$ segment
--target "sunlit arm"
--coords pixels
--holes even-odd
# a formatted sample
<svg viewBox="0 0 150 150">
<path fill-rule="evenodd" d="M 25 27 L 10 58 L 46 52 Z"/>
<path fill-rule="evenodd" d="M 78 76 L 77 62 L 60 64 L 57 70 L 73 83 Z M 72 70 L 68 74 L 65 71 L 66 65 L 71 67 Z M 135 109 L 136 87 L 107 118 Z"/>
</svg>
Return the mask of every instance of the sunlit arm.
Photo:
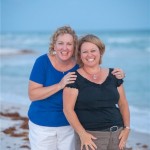
<svg viewBox="0 0 150 150">
<path fill-rule="evenodd" d="M 39 84 L 35 82 L 31 81 L 29 81 L 28 92 L 29 97 L 31 101 L 34 101 L 44 99 L 54 94 L 60 90 L 61 88 L 60 84 L 59 83 L 57 84 L 52 85 L 52 86 L 45 87 L 44 88 L 42 84 Z"/>
<path fill-rule="evenodd" d="M 119 103 L 118 103 L 120 111 L 121 112 L 124 124 L 124 126 L 129 126 L 130 128 L 130 116 L 129 107 L 125 94 L 124 90 L 123 85 L 122 85 L 118 87 L 118 89 L 120 96 Z"/>
<path fill-rule="evenodd" d="M 74 88 L 65 88 L 63 92 L 63 101 L 64 113 L 70 124 L 74 129 L 80 137 L 81 143 L 81 149 L 82 149 L 84 145 L 86 148 L 86 150 L 88 150 L 88 145 L 94 150 L 97 148 L 97 147 L 93 140 L 97 138 L 95 137 L 89 133 L 87 132 L 86 131 L 81 124 L 74 110 L 75 105 L 78 94 L 78 90 Z"/>
<path fill-rule="evenodd" d="M 122 115 L 123 120 L 125 128 L 122 130 L 119 136 L 120 141 L 119 144 L 119 148 L 122 150 L 123 150 L 126 142 L 128 138 L 130 130 L 130 115 L 128 103 L 126 98 L 124 90 L 123 85 L 122 85 L 118 87 L 118 89 L 120 96 L 119 103 L 118 103 L 120 111 Z"/>
<path fill-rule="evenodd" d="M 86 130 L 84 129 L 79 121 L 77 116 L 74 110 L 74 108 L 76 101 L 78 93 L 78 90 L 74 88 L 66 88 L 68 87 L 64 88 L 63 93 L 63 110 L 66 117 L 70 124 L 75 130 L 79 135 L 83 132 Z"/>
<path fill-rule="evenodd" d="M 80 137 L 81 143 L 81 149 L 82 149 L 84 145 L 86 148 L 86 150 L 88 150 L 88 146 L 89 146 L 94 150 L 96 150 L 97 147 L 93 140 L 94 140 L 97 138 L 95 137 L 86 131 L 81 124 L 74 110 L 75 105 L 78 94 L 78 90 L 74 88 L 65 88 L 63 92 L 63 101 L 64 113 L 70 124 L 74 129 Z"/>
</svg>

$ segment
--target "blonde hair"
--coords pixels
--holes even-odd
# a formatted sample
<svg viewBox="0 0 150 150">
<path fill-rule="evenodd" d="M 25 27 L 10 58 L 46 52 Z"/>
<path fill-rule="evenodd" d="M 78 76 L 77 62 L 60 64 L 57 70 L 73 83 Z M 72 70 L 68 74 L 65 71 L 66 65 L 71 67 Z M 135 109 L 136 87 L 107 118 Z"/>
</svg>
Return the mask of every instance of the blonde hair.
<svg viewBox="0 0 150 150">
<path fill-rule="evenodd" d="M 88 42 L 95 44 L 99 49 L 101 56 L 104 54 L 105 50 L 105 46 L 103 42 L 96 36 L 91 34 L 87 34 L 89 35 L 86 35 L 80 38 L 78 42 L 78 48 L 76 52 L 76 57 L 77 63 L 81 66 L 83 66 L 83 63 L 81 59 L 81 47 L 83 43 Z M 103 63 L 102 62 L 101 58 L 103 57 L 100 57 L 100 61 L 99 64 Z"/>
<path fill-rule="evenodd" d="M 73 42 L 74 46 L 74 51 L 73 56 L 75 56 L 75 52 L 77 48 L 78 39 L 76 34 L 74 30 L 69 26 L 65 26 L 58 28 L 54 33 L 51 38 L 51 40 L 49 48 L 49 52 L 52 56 L 54 53 L 54 46 L 56 42 L 59 35 L 69 34 L 72 35 L 74 43 Z"/>
</svg>

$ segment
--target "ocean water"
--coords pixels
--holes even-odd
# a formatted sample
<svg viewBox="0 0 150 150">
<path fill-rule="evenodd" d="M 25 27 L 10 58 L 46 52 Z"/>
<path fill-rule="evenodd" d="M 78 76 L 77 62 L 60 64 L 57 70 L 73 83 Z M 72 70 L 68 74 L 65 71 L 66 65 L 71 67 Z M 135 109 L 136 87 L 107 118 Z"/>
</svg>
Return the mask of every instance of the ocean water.
<svg viewBox="0 0 150 150">
<path fill-rule="evenodd" d="M 106 46 L 106 51 L 103 58 L 103 67 L 115 67 L 122 68 L 126 74 L 124 81 L 124 85 L 126 93 L 127 98 L 129 103 L 131 115 L 131 128 L 136 131 L 150 134 L 150 31 L 112 31 L 110 32 L 92 31 L 77 32 L 79 36 L 84 34 L 91 33 L 95 34 L 101 38 L 104 42 Z M 0 102 L 4 101 L 14 103 L 19 103 L 29 105 L 30 103 L 28 96 L 28 81 L 32 66 L 36 58 L 42 54 L 47 53 L 48 51 L 51 33 L 52 32 L 39 32 L 29 33 L 2 33 L 0 37 L 1 44 L 0 51 Z M 23 50 L 30 50 L 34 53 L 22 53 Z"/>
</svg>

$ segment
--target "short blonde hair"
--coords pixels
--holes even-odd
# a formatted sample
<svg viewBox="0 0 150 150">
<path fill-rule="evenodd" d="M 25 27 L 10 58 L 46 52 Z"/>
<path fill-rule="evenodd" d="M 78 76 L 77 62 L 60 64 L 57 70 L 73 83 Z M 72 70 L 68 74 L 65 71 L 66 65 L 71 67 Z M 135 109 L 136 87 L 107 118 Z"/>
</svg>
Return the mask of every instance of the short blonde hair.
<svg viewBox="0 0 150 150">
<path fill-rule="evenodd" d="M 53 55 L 54 53 L 54 46 L 56 42 L 59 35 L 70 34 L 73 38 L 74 44 L 73 42 L 74 46 L 74 51 L 73 56 L 75 56 L 75 52 L 77 48 L 78 39 L 76 34 L 74 30 L 69 26 L 65 26 L 58 28 L 54 33 L 51 38 L 51 40 L 49 48 L 49 53 Z"/>
<path fill-rule="evenodd" d="M 78 42 L 78 48 L 76 52 L 76 57 L 77 63 L 81 66 L 83 66 L 83 63 L 81 59 L 81 47 L 83 43 L 88 42 L 95 44 L 99 49 L 101 56 L 104 54 L 105 50 L 105 46 L 103 42 L 96 36 L 91 34 L 87 34 L 89 35 L 86 35 L 80 38 Z M 102 62 L 101 57 L 100 60 L 99 64 L 103 63 Z"/>
</svg>

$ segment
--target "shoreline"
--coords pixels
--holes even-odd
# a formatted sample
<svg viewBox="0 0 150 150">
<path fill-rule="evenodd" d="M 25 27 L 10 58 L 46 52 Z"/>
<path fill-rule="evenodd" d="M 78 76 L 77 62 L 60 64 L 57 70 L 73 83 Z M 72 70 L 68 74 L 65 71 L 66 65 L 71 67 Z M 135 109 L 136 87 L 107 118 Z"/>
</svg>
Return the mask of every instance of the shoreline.
<svg viewBox="0 0 150 150">
<path fill-rule="evenodd" d="M 145 133 L 138 132 L 131 129 L 131 131 L 129 135 L 128 142 L 127 140 L 127 145 L 128 147 L 132 147 L 133 150 L 150 150 L 150 141 L 149 143 L 150 139 L 150 135 Z"/>
<path fill-rule="evenodd" d="M 13 103 L 8 103 L 1 101 L 0 100 L 1 106 L 0 116 L 0 121 L 1 139 L 1 149 L 5 150 L 9 149 L 14 150 L 18 149 L 25 150 L 30 150 L 30 146 L 28 136 L 28 119 L 27 117 L 28 105 L 25 105 Z M 145 133 L 141 133 L 136 131 L 131 130 L 127 143 L 127 148 L 128 146 L 129 150 L 150 150 L 150 135 Z"/>
</svg>

